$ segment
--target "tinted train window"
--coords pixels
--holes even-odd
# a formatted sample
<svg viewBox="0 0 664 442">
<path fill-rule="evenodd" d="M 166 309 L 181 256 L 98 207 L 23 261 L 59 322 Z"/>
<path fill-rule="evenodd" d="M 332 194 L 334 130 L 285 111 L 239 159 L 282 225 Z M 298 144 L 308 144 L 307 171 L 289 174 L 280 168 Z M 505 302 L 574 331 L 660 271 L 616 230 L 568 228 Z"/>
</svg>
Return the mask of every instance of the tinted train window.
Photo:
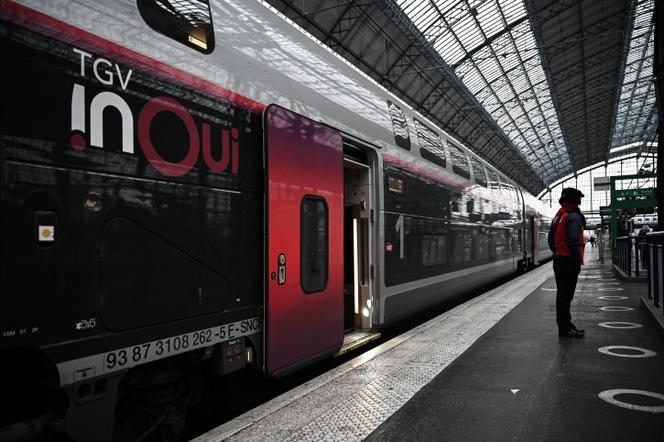
<svg viewBox="0 0 664 442">
<path fill-rule="evenodd" d="M 421 156 L 429 161 L 446 168 L 446 158 L 442 140 L 439 135 L 439 134 L 432 130 L 416 119 L 414 120 Z"/>
<path fill-rule="evenodd" d="M 470 178 L 470 169 L 469 165 L 468 160 L 465 153 L 461 148 L 451 143 L 449 143 L 451 159 L 453 167 L 453 171 L 457 174 L 464 177 L 468 179 Z"/>
<path fill-rule="evenodd" d="M 137 0 L 137 5 L 143 19 L 152 29 L 203 53 L 211 53 L 214 47 L 214 37 L 211 14 L 208 0 Z"/>
<path fill-rule="evenodd" d="M 475 241 L 476 253 L 475 258 L 479 260 L 489 259 L 489 239 L 487 233 L 480 233 L 476 235 Z"/>
<path fill-rule="evenodd" d="M 456 231 L 454 234 L 454 253 L 453 258 L 456 263 L 462 263 L 471 261 L 472 253 L 472 238 L 470 232 L 465 232 Z"/>
<path fill-rule="evenodd" d="M 484 187 L 487 187 L 486 174 L 484 165 L 476 158 L 473 156 L 470 157 L 472 165 L 476 183 Z"/>
<path fill-rule="evenodd" d="M 316 196 L 304 196 L 301 205 L 301 269 L 300 267 L 302 289 L 307 293 L 322 291 L 327 286 L 328 274 L 328 208 L 324 199 Z"/>
<path fill-rule="evenodd" d="M 428 267 L 447 263 L 447 240 L 446 236 L 442 235 L 424 234 L 422 237 L 422 265 Z"/>
<path fill-rule="evenodd" d="M 388 100 L 387 103 L 393 127 L 393 130 L 395 138 L 395 142 L 399 147 L 410 150 L 410 140 L 407 120 L 403 111 L 400 107 Z"/>
</svg>

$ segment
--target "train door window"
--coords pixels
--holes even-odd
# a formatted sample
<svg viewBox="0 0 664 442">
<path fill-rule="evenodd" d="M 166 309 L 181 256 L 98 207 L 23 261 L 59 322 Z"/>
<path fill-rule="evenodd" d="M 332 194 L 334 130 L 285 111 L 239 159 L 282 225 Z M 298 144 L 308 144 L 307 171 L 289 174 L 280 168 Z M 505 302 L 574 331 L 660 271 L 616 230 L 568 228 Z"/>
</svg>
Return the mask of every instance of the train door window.
<svg viewBox="0 0 664 442">
<path fill-rule="evenodd" d="M 214 37 L 211 13 L 208 0 L 137 0 L 137 5 L 140 13 L 145 22 L 154 30 L 187 46 L 201 52 L 208 54 L 214 49 Z"/>
<path fill-rule="evenodd" d="M 451 161 L 453 166 L 453 170 L 455 173 L 468 179 L 470 178 L 470 167 L 465 152 L 459 147 L 449 142 Z"/>
<path fill-rule="evenodd" d="M 486 171 L 484 166 L 478 159 L 471 155 L 470 158 L 476 183 L 481 186 L 487 187 Z"/>
<path fill-rule="evenodd" d="M 417 137 L 420 148 L 420 153 L 423 158 L 442 167 L 446 167 L 446 157 L 444 149 L 443 142 L 438 133 L 430 129 L 418 120 L 414 119 Z"/>
<path fill-rule="evenodd" d="M 301 203 L 300 236 L 300 244 L 301 250 L 300 265 L 301 283 L 303 291 L 307 293 L 320 292 L 326 288 L 328 279 L 328 208 L 324 198 L 308 195 L 303 198 Z"/>
</svg>

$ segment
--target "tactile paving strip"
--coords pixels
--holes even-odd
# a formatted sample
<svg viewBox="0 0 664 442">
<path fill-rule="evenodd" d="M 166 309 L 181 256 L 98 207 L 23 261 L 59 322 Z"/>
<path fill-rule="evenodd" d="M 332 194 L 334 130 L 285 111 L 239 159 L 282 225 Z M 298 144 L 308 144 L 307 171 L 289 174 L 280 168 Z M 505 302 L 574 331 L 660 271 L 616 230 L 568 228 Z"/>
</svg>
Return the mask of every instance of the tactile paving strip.
<svg viewBox="0 0 664 442">
<path fill-rule="evenodd" d="M 243 415 L 197 438 L 197 442 L 226 440 L 249 441 L 342 441 L 360 440 L 366 437 L 397 410 L 536 288 L 552 276 L 552 264 L 547 264 L 449 311 L 409 331 Z"/>
</svg>

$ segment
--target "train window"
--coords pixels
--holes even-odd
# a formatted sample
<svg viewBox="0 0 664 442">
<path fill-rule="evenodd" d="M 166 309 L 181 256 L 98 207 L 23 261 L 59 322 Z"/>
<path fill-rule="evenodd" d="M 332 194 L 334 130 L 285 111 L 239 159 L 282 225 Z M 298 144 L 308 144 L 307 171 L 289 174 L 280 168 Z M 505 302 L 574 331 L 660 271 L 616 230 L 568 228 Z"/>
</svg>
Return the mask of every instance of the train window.
<svg viewBox="0 0 664 442">
<path fill-rule="evenodd" d="M 393 175 L 387 175 L 387 183 L 389 192 L 396 193 L 401 195 L 405 194 L 405 187 L 404 178 Z"/>
<path fill-rule="evenodd" d="M 511 235 L 509 231 L 498 230 L 491 232 L 491 242 L 493 246 L 494 254 L 495 257 L 499 257 L 504 256 L 511 254 L 511 247 L 508 241 L 511 239 Z"/>
<path fill-rule="evenodd" d="M 505 193 L 508 195 L 513 196 L 512 193 L 513 189 L 511 184 L 507 178 L 503 175 L 501 173 L 499 177 L 501 188 L 504 189 Z"/>
<path fill-rule="evenodd" d="M 446 168 L 446 158 L 442 140 L 438 133 L 430 129 L 418 120 L 414 118 L 414 121 L 421 155 L 424 159 Z"/>
<path fill-rule="evenodd" d="M 489 258 L 489 239 L 487 233 L 477 233 L 475 240 L 476 259 L 483 260 Z"/>
<path fill-rule="evenodd" d="M 301 284 L 304 293 L 320 292 L 326 288 L 328 279 L 328 208 L 325 200 L 317 196 L 306 195 L 302 200 L 301 205 L 300 244 L 300 262 Z"/>
<path fill-rule="evenodd" d="M 422 241 L 422 265 L 425 267 L 430 267 L 447 263 L 447 238 L 443 235 L 430 235 L 424 234 Z"/>
<path fill-rule="evenodd" d="M 487 172 L 489 181 L 489 188 L 494 189 L 500 189 L 500 185 L 497 173 L 496 171 L 490 168 L 487 168 Z"/>
<path fill-rule="evenodd" d="M 395 138 L 395 143 L 400 147 L 404 149 L 410 150 L 410 139 L 407 120 L 403 111 L 400 107 L 388 100 L 387 103 L 393 127 L 393 130 Z"/>
<path fill-rule="evenodd" d="M 212 21 L 208 0 L 137 0 L 137 5 L 140 13 L 145 22 L 154 30 L 194 49 L 207 54 L 211 53 L 214 47 L 214 37 Z"/>
<path fill-rule="evenodd" d="M 470 167 L 465 152 L 459 147 L 449 142 L 451 160 L 453 166 L 453 170 L 455 173 L 468 179 L 470 178 Z"/>
<path fill-rule="evenodd" d="M 486 174 L 485 168 L 483 164 L 479 160 L 473 156 L 470 156 L 472 166 L 476 183 L 484 187 L 487 187 Z"/>
<path fill-rule="evenodd" d="M 455 263 L 462 263 L 471 261 L 472 253 L 472 238 L 470 233 L 462 232 L 456 232 L 454 239 L 454 253 L 453 258 Z"/>
</svg>

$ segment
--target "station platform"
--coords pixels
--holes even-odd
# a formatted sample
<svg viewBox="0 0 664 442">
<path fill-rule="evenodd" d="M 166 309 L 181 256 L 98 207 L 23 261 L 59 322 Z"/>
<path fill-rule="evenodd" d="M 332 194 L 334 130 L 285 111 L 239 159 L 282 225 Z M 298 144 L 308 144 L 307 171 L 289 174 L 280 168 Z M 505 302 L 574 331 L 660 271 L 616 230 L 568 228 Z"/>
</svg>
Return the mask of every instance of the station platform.
<svg viewBox="0 0 664 442">
<path fill-rule="evenodd" d="M 228 440 L 248 441 L 283 440 L 437 440 L 454 441 L 515 440 L 519 441 L 578 440 L 664 440 L 664 343 L 656 322 L 639 303 L 647 288 L 643 283 L 622 282 L 614 273 L 610 263 L 600 264 L 595 249 L 590 249 L 580 277 L 572 307 L 573 322 L 587 331 L 584 339 L 558 337 L 555 319 L 555 284 L 551 262 L 475 298 L 417 327 L 197 438 L 198 442 Z"/>
</svg>

